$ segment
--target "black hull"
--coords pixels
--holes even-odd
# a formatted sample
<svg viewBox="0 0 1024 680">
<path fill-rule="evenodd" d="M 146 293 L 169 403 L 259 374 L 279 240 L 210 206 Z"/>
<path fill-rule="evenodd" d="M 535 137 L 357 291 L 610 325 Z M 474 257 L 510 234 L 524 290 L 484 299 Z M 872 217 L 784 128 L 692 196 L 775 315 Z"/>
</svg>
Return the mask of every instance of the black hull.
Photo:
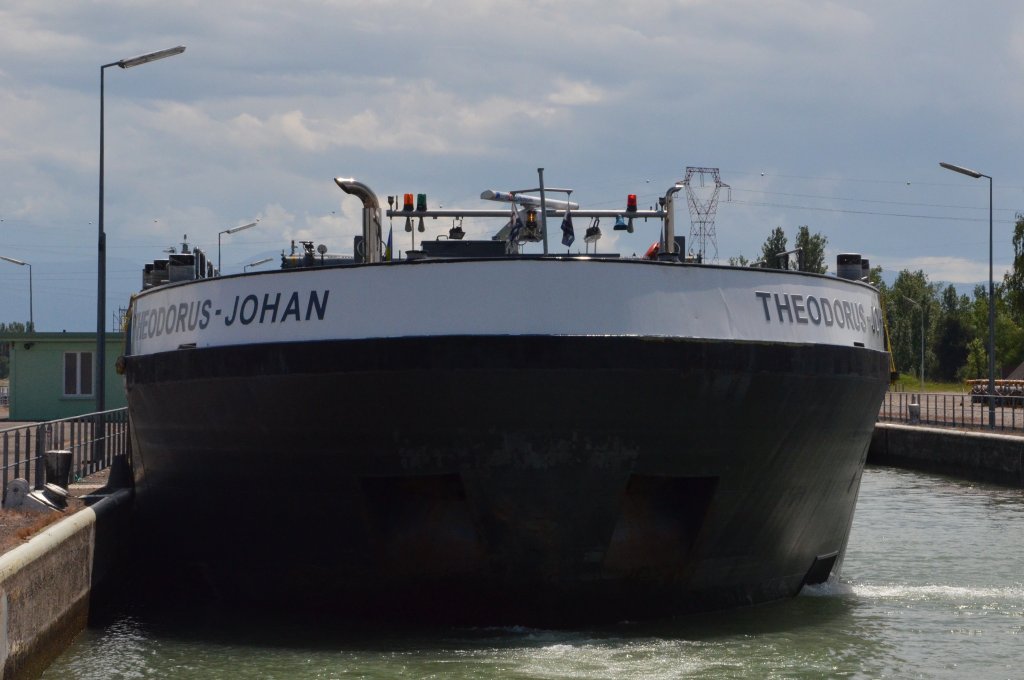
<svg viewBox="0 0 1024 680">
<path fill-rule="evenodd" d="M 203 564 L 219 586 L 246 596 L 281 594 L 290 602 L 318 603 L 345 614 L 493 622 L 550 623 L 651 617 L 751 604 L 795 595 L 806 581 L 822 580 L 845 547 L 871 433 L 888 376 L 887 354 L 853 347 L 610 337 L 477 337 L 473 336 L 259 345 L 187 350 L 127 358 L 128 403 L 133 429 L 137 500 L 144 533 L 157 539 L 149 552 Z"/>
</svg>

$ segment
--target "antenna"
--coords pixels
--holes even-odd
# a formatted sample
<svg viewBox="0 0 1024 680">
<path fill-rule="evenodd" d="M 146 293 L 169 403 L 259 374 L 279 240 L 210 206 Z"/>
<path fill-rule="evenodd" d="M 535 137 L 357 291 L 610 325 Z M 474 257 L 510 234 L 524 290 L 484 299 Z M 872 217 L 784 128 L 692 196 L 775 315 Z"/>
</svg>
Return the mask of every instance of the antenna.
<svg viewBox="0 0 1024 680">
<path fill-rule="evenodd" d="M 685 177 L 681 183 L 686 189 L 691 221 L 690 242 L 697 252 L 702 262 L 709 261 L 707 254 L 709 245 L 713 253 L 710 262 L 718 262 L 718 251 L 714 223 L 718 204 L 720 188 L 729 189 L 726 200 L 731 202 L 731 187 L 721 181 L 718 168 L 692 167 L 687 167 Z M 696 174 L 700 176 L 700 186 L 704 187 L 704 176 L 708 174 L 714 182 L 714 187 L 709 198 L 702 200 L 694 191 L 691 185 L 691 178 Z"/>
</svg>

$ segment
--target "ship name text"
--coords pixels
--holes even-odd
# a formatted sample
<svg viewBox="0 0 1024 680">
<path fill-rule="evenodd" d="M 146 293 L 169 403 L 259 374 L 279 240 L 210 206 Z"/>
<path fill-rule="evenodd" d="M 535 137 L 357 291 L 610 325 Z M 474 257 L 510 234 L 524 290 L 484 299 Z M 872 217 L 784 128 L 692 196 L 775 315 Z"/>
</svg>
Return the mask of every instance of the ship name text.
<svg viewBox="0 0 1024 680">
<path fill-rule="evenodd" d="M 843 328 L 855 331 L 877 334 L 882 333 L 882 317 L 880 309 L 873 306 L 868 311 L 863 304 L 841 299 L 798 294 L 761 291 L 755 291 L 755 296 L 761 301 L 765 321 L 772 322 L 774 317 L 778 323 L 790 323 Z"/>
<path fill-rule="evenodd" d="M 330 290 L 304 292 L 295 291 L 288 293 L 276 292 L 235 296 L 233 302 L 224 308 L 214 308 L 214 301 L 207 299 L 174 303 L 139 312 L 132 322 L 132 335 L 134 341 L 207 329 L 211 323 L 222 323 L 225 327 L 296 322 L 321 321 L 325 318 Z"/>
</svg>

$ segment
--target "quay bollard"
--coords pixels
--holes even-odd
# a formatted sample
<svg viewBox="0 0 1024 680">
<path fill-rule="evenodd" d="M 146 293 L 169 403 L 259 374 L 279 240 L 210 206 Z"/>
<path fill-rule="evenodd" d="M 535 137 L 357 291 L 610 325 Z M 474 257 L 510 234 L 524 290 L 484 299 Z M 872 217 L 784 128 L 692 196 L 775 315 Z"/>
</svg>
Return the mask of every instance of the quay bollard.
<svg viewBox="0 0 1024 680">
<path fill-rule="evenodd" d="M 911 424 L 920 424 L 920 403 L 915 402 L 908 404 L 908 419 Z"/>
<path fill-rule="evenodd" d="M 45 452 L 45 478 L 47 483 L 55 484 L 67 490 L 69 485 L 72 462 L 72 452 L 68 450 L 50 450 Z"/>
</svg>

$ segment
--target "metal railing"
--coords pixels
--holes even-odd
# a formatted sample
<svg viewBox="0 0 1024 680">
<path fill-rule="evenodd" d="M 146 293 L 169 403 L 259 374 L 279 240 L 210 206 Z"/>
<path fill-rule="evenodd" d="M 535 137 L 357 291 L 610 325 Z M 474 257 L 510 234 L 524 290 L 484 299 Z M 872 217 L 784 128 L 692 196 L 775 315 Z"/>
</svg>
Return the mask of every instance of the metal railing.
<svg viewBox="0 0 1024 680">
<path fill-rule="evenodd" d="M 67 450 L 72 452 L 71 481 L 78 480 L 110 466 L 116 457 L 129 455 L 130 451 L 129 423 L 126 408 L 112 410 L 0 430 L 0 451 L 2 467 L 2 490 L 6 490 L 8 482 L 17 478 L 25 478 L 33 488 L 40 489 L 45 482 L 45 453 L 52 450 Z"/>
<path fill-rule="evenodd" d="M 986 396 L 967 393 L 955 393 L 917 394 L 909 392 L 887 392 L 880 409 L 878 420 L 885 421 L 964 429 L 988 430 L 989 418 L 989 406 Z M 995 430 L 1011 433 L 1024 432 L 1024 397 L 997 396 L 995 406 Z"/>
</svg>

